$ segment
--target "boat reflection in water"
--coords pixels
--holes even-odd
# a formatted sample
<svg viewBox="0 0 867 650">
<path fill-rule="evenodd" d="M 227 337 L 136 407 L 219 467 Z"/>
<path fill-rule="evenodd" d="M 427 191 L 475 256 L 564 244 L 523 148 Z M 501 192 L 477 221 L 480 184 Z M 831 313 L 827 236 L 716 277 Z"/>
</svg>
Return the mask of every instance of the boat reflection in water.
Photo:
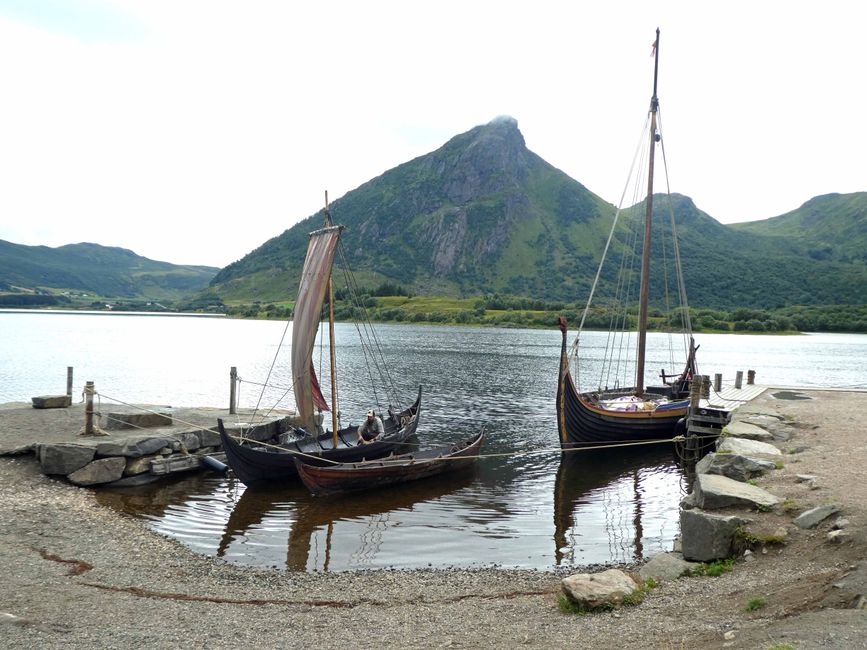
<svg viewBox="0 0 867 650">
<path fill-rule="evenodd" d="M 330 497 L 312 497 L 301 486 L 262 490 L 251 488 L 245 489 L 233 507 L 217 550 L 216 556 L 238 562 L 236 555 L 248 556 L 253 548 L 275 543 L 275 531 L 283 531 L 282 539 L 286 539 L 284 566 L 290 570 L 305 571 L 324 571 L 363 567 L 371 565 L 382 566 L 383 558 L 395 553 L 395 562 L 399 561 L 400 549 L 383 549 L 387 539 L 384 533 L 391 525 L 404 525 L 410 519 L 406 516 L 423 503 L 426 510 L 438 508 L 436 503 L 470 485 L 474 479 L 472 472 L 461 472 L 452 476 L 444 476 L 432 481 L 421 481 L 391 489 Z M 423 536 L 426 524 L 420 522 L 418 533 Z"/>
<path fill-rule="evenodd" d="M 679 528 L 678 509 L 681 496 L 685 495 L 684 480 L 670 445 L 649 450 L 647 446 L 562 453 L 554 488 L 554 558 L 556 566 L 579 566 L 591 563 L 598 557 L 608 555 L 610 563 L 628 563 L 640 560 L 658 552 L 669 551 Z"/>
<path fill-rule="evenodd" d="M 619 450 L 601 450 L 517 456 L 509 454 L 512 438 L 492 435 L 491 452 L 471 470 L 373 491 L 330 497 L 313 497 L 299 482 L 248 489 L 240 481 L 206 473 L 162 484 L 93 492 L 102 503 L 146 520 L 155 531 L 177 540 L 195 552 L 242 566 L 311 572 L 393 568 L 509 567 L 547 569 L 558 567 L 579 569 L 601 564 L 626 563 L 669 549 L 678 530 L 678 506 L 686 482 L 668 447 L 635 453 Z"/>
</svg>

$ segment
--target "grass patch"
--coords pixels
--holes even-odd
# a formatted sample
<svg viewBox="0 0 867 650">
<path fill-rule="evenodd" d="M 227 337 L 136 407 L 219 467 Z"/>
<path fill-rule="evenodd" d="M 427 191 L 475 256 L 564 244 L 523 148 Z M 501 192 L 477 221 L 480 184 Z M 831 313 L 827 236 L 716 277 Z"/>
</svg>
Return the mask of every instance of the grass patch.
<svg viewBox="0 0 867 650">
<path fill-rule="evenodd" d="M 790 498 L 786 498 L 781 505 L 781 508 L 784 513 L 789 514 L 795 512 L 798 508 L 796 502 Z"/>
<path fill-rule="evenodd" d="M 770 647 L 766 650 L 796 650 L 795 647 L 789 644 L 776 644 Z"/>
<path fill-rule="evenodd" d="M 746 606 L 745 611 L 750 612 L 756 611 L 766 606 L 768 602 L 766 597 L 753 597 L 748 601 Z"/>
<path fill-rule="evenodd" d="M 776 460 L 775 463 L 775 468 L 778 470 L 784 469 L 785 465 L 781 460 Z"/>
<path fill-rule="evenodd" d="M 558 599 L 558 607 L 560 611 L 566 614 L 579 615 L 583 616 L 591 612 L 566 596 L 561 594 Z"/>
<path fill-rule="evenodd" d="M 732 571 L 734 564 L 734 559 L 727 559 L 723 560 L 719 560 L 709 563 L 703 563 L 695 567 L 691 570 L 690 575 L 695 576 L 701 576 L 718 577 L 724 573 Z"/>
<path fill-rule="evenodd" d="M 741 553 L 748 549 L 752 550 L 756 548 L 768 546 L 783 546 L 786 542 L 786 537 L 782 535 L 757 535 L 742 527 L 736 530 L 733 543 L 736 550 Z"/>
</svg>

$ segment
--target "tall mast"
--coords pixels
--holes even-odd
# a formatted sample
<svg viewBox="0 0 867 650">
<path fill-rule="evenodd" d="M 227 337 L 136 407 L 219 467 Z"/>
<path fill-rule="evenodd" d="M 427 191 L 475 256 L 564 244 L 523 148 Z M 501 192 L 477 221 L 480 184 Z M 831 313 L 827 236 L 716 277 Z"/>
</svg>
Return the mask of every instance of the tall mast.
<svg viewBox="0 0 867 650">
<path fill-rule="evenodd" d="M 659 45 L 659 30 L 657 27 L 654 48 L 654 71 L 653 92 L 650 109 L 651 114 L 649 163 L 648 176 L 648 187 L 646 200 L 645 227 L 642 261 L 638 329 L 638 343 L 635 394 L 641 396 L 644 392 L 644 379 L 649 293 L 650 252 L 651 244 L 651 232 L 653 205 L 653 189 L 655 146 L 657 139 L 657 117 L 658 103 L 657 92 Z"/>
<path fill-rule="evenodd" d="M 333 447 L 336 449 L 338 445 L 338 412 L 337 387 L 335 371 L 336 367 L 335 334 L 334 330 L 333 301 L 333 286 L 330 272 L 327 287 L 329 311 L 330 371 L 331 381 L 331 391 L 332 403 L 331 407 L 332 421 L 332 439 Z M 331 227 L 332 225 L 328 199 L 328 194 L 326 189 L 325 196 L 325 227 Z"/>
</svg>

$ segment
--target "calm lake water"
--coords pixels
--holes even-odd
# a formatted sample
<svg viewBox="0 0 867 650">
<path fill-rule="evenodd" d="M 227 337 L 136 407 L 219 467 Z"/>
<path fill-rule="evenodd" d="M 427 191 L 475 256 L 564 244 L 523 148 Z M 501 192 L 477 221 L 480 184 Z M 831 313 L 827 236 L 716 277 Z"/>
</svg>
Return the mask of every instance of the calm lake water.
<svg viewBox="0 0 867 650">
<path fill-rule="evenodd" d="M 454 441 L 487 427 L 486 455 L 472 472 L 348 498 L 311 498 L 299 484 L 254 491 L 233 480 L 206 473 L 143 488 L 96 492 L 103 502 L 147 521 L 154 530 L 175 538 L 196 551 L 238 564 L 315 571 L 394 567 L 571 567 L 632 561 L 670 548 L 678 529 L 678 503 L 686 489 L 684 477 L 668 451 L 635 454 L 576 454 L 560 458 L 553 407 L 560 340 L 557 330 L 517 330 L 383 324 L 376 331 L 399 392 L 408 403 L 422 384 L 424 392 L 418 443 L 430 445 Z M 34 395 L 65 393 L 66 366 L 75 367 L 74 393 L 79 396 L 86 380 L 93 380 L 103 400 L 184 406 L 225 406 L 228 402 L 229 368 L 236 365 L 242 380 L 240 404 L 245 407 L 292 407 L 287 350 L 278 348 L 287 326 L 282 322 L 232 320 L 219 318 L 0 312 L 0 402 L 27 401 Z M 700 371 L 711 376 L 719 371 L 730 384 L 738 370 L 756 369 L 757 383 L 776 386 L 867 388 L 867 336 L 830 334 L 770 336 L 698 334 Z M 357 422 L 370 405 L 368 391 L 352 380 L 365 374 L 363 357 L 353 325 L 337 326 L 338 362 L 343 420 Z M 662 357 L 663 335 L 651 335 L 651 362 Z M 271 367 L 271 390 L 261 390 Z"/>
</svg>

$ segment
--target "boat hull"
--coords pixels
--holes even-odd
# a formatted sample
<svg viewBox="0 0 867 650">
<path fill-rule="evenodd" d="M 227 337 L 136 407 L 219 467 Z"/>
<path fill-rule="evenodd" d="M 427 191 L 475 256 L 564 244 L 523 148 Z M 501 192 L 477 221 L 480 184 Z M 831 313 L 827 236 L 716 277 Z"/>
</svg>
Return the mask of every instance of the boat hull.
<svg viewBox="0 0 867 650">
<path fill-rule="evenodd" d="M 689 399 L 680 399 L 682 395 L 670 395 L 673 400 L 656 409 L 628 411 L 607 408 L 601 404 L 594 393 L 579 393 L 568 368 L 565 325 L 561 327 L 563 337 L 556 407 L 561 448 L 570 448 L 592 446 L 610 446 L 661 440 L 670 440 L 679 434 L 688 411 Z"/>
<path fill-rule="evenodd" d="M 247 486 L 277 481 L 289 481 L 299 479 L 294 459 L 298 457 L 315 459 L 322 458 L 338 462 L 351 462 L 379 458 L 395 452 L 404 450 L 406 441 L 415 434 L 421 412 L 421 387 L 413 406 L 382 420 L 385 426 L 385 434 L 372 443 L 359 445 L 357 441 L 357 431 L 355 427 L 338 430 L 338 446 L 334 448 L 331 432 L 287 444 L 242 444 L 227 433 L 220 422 L 220 434 L 228 465 L 236 477 Z"/>
<path fill-rule="evenodd" d="M 303 458 L 295 458 L 297 470 L 302 481 L 313 495 L 337 494 L 377 488 L 418 480 L 467 469 L 475 464 L 484 439 L 484 433 L 480 432 L 476 436 L 455 445 L 409 454 L 391 456 L 372 462 L 335 464 L 322 464 Z"/>
</svg>

